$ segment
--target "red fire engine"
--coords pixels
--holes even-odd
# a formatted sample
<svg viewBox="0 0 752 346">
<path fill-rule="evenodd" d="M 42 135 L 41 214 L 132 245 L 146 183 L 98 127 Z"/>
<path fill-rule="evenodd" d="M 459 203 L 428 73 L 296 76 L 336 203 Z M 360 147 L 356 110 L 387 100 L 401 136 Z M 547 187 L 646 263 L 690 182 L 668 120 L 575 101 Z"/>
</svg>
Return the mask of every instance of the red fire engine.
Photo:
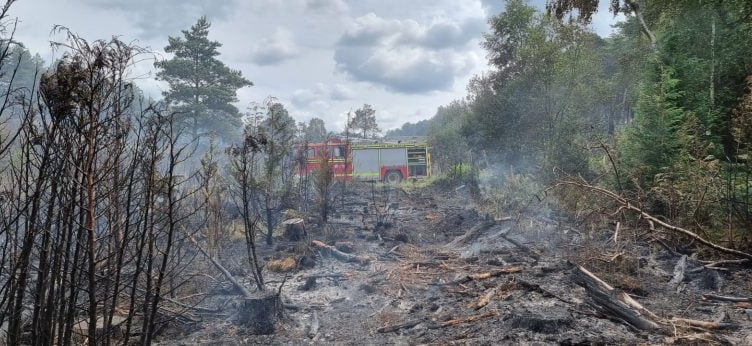
<svg viewBox="0 0 752 346">
<path fill-rule="evenodd" d="M 303 156 L 305 164 L 301 166 L 299 171 L 301 175 L 306 175 L 317 169 L 325 157 L 332 164 L 333 174 L 339 180 L 376 180 L 391 183 L 398 183 L 405 179 L 424 177 L 430 176 L 431 160 L 427 145 L 423 143 L 364 143 L 356 144 L 334 139 L 324 143 L 313 143 L 307 145 L 307 149 Z"/>
</svg>

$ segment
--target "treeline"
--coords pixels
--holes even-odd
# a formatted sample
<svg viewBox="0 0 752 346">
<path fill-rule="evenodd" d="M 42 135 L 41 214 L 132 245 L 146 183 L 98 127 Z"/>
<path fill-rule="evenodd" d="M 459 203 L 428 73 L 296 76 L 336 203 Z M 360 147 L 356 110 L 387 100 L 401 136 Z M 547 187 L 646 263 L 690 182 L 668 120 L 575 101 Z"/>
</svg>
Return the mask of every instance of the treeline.
<svg viewBox="0 0 752 346">
<path fill-rule="evenodd" d="M 748 42 L 752 29 L 752 7 L 748 1 L 613 1 L 611 11 L 626 15 L 609 38 L 600 38 L 587 26 L 598 1 L 549 1 L 547 11 L 540 11 L 521 0 L 507 1 L 504 11 L 489 20 L 490 30 L 482 37 L 492 69 L 470 81 L 467 98 L 440 107 L 430 124 L 428 133 L 436 163 L 446 169 L 467 161 L 492 167 L 500 174 L 528 174 L 545 186 L 565 177 L 580 177 L 633 198 L 650 211 L 702 231 L 732 247 L 752 248 L 750 229 L 752 225 L 750 148 L 752 144 L 752 46 Z"/>
</svg>

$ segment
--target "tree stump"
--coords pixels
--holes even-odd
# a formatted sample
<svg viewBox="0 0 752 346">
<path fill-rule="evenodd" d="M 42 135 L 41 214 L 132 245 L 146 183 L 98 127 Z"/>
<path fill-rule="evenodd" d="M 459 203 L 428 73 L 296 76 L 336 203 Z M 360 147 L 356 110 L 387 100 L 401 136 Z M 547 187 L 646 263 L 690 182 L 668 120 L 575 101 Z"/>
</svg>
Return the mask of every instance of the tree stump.
<svg viewBox="0 0 752 346">
<path fill-rule="evenodd" d="M 285 226 L 284 235 L 284 239 L 291 241 L 297 241 L 304 240 L 306 236 L 306 232 L 305 227 L 304 220 L 299 218 L 294 218 L 283 221 L 283 225 Z"/>
<path fill-rule="evenodd" d="M 279 294 L 276 292 L 256 292 L 250 297 L 244 298 L 238 310 L 236 321 L 239 324 L 249 328 L 248 333 L 255 335 L 262 335 L 273 334 L 275 330 L 275 325 L 276 319 L 282 314 L 282 306 Z"/>
</svg>

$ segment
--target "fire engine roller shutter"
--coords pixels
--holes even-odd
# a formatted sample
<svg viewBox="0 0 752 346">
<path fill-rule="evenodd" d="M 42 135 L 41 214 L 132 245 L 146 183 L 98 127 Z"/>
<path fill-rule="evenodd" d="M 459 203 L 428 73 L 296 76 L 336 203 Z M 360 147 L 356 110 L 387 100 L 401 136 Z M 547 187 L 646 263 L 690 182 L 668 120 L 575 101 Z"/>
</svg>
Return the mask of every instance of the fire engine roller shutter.
<svg viewBox="0 0 752 346">
<path fill-rule="evenodd" d="M 379 149 L 360 149 L 358 150 L 353 150 L 352 154 L 353 162 L 353 177 L 357 179 L 379 179 Z"/>
<path fill-rule="evenodd" d="M 406 165 L 406 159 L 407 155 L 406 152 L 406 148 L 395 148 L 391 149 L 381 149 L 381 166 L 402 166 Z"/>
</svg>

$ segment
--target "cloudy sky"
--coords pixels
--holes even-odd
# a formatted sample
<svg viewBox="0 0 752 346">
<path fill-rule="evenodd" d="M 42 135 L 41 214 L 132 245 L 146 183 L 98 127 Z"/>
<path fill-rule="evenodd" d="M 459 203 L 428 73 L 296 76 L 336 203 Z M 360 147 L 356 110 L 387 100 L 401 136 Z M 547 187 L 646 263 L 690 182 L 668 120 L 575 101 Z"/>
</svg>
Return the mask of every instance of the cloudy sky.
<svg viewBox="0 0 752 346">
<path fill-rule="evenodd" d="M 271 96 L 280 100 L 298 121 L 307 121 L 312 117 L 324 118 L 328 129 L 342 129 L 347 112 L 368 103 L 376 110 L 377 120 L 383 129 L 395 128 L 408 121 L 414 122 L 431 117 L 439 106 L 464 96 L 466 83 L 473 75 L 487 70 L 485 55 L 479 44 L 482 33 L 487 30 L 487 19 L 503 9 L 503 0 L 211 0 L 18 0 L 9 12 L 20 20 L 15 37 L 50 63 L 58 54 L 49 49 L 49 41 L 64 38 L 50 33 L 54 24 L 63 25 L 88 40 L 107 39 L 114 35 L 155 51 L 158 56 L 170 58 L 162 52 L 169 36 L 181 36 L 180 30 L 188 29 L 203 14 L 212 22 L 210 39 L 222 42 L 220 59 L 232 68 L 239 70 L 256 85 L 238 91 L 240 110 Z M 166 86 L 154 80 L 153 61 L 144 61 L 133 73 L 142 89 L 158 98 Z M 594 19 L 593 29 L 603 37 L 609 34 L 613 17 L 603 8 Z M 532 0 L 541 9 L 546 0 Z"/>
</svg>

